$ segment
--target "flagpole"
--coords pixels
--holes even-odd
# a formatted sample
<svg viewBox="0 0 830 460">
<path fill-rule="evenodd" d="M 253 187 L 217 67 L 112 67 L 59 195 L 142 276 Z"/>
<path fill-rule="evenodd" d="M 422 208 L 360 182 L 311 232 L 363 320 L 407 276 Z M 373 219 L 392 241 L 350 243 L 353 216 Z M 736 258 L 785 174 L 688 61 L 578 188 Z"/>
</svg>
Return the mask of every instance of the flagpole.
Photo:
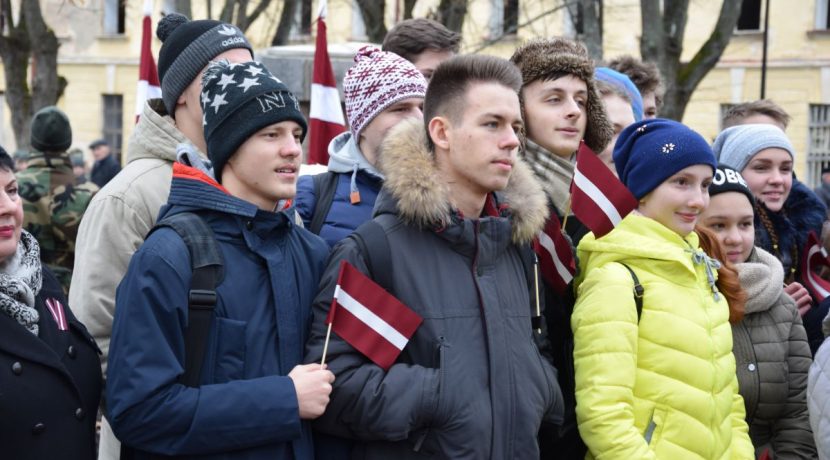
<svg viewBox="0 0 830 460">
<path fill-rule="evenodd" d="M 333 323 L 329 323 L 328 325 L 326 337 L 323 350 L 321 361 L 321 366 L 324 366 L 327 354 L 327 351 L 329 343 L 332 326 Z"/>
<path fill-rule="evenodd" d="M 534 255 L 534 281 L 535 293 L 536 311 L 536 315 L 539 320 L 539 326 L 536 331 L 541 335 L 541 318 L 540 301 L 539 297 L 540 293 L 539 291 L 538 264 L 538 258 Z"/>
<path fill-rule="evenodd" d="M 566 208 L 563 215 L 562 227 L 561 228 L 564 233 L 566 226 L 568 218 L 569 215 L 571 211 L 572 199 L 572 193 L 569 192 L 569 196 L 567 201 Z"/>
</svg>

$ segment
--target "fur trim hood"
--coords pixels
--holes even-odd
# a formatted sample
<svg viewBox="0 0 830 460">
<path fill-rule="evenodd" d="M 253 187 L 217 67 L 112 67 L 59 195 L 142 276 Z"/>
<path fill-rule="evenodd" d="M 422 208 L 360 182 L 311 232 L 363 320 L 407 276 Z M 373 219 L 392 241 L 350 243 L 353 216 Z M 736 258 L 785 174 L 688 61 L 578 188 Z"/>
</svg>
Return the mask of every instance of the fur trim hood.
<svg viewBox="0 0 830 460">
<path fill-rule="evenodd" d="M 587 123 L 584 139 L 586 144 L 595 152 L 601 152 L 610 141 L 613 136 L 613 126 L 609 121 L 595 84 L 594 75 L 594 65 L 584 45 L 574 41 L 562 38 L 539 38 L 527 42 L 516 50 L 510 59 L 521 71 L 523 83 L 523 87 L 539 79 L 549 79 L 553 74 L 563 73 L 574 76 L 584 81 L 587 85 L 588 97 L 586 105 Z M 520 92 L 520 100 L 524 103 Z M 524 116 L 524 104 L 522 110 Z"/>
<path fill-rule="evenodd" d="M 425 128 L 422 120 L 409 120 L 399 124 L 390 131 L 381 147 L 379 170 L 386 176 L 383 188 L 396 202 L 398 216 L 403 222 L 422 228 L 445 228 L 452 222 L 454 212 L 450 200 L 449 186 L 442 180 L 432 153 L 427 149 Z M 507 188 L 496 194 L 499 204 L 508 204 L 508 215 L 512 225 L 512 242 L 519 244 L 529 243 L 543 227 L 549 213 L 545 194 L 530 168 L 523 160 L 517 157 Z"/>
</svg>

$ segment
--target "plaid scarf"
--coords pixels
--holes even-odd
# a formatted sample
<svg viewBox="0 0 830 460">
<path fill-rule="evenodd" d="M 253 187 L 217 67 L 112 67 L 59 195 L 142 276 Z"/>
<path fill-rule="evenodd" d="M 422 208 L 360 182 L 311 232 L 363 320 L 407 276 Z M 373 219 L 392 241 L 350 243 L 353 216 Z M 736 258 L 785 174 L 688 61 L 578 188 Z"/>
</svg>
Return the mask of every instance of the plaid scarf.
<svg viewBox="0 0 830 460">
<path fill-rule="evenodd" d="M 575 166 L 571 160 L 561 158 L 529 140 L 526 140 L 526 146 L 524 152 L 525 159 L 529 164 L 540 181 L 549 199 L 561 216 L 569 206 L 570 188 L 574 173 Z"/>
</svg>

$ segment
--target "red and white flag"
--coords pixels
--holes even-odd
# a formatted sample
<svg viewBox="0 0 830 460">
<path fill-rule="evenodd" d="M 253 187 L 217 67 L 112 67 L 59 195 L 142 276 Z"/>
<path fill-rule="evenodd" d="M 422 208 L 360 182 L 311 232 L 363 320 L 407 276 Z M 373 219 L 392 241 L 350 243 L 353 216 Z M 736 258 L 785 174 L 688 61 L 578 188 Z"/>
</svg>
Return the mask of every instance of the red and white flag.
<svg viewBox="0 0 830 460">
<path fill-rule="evenodd" d="M 533 243 L 534 250 L 538 257 L 542 275 L 546 282 L 552 286 L 557 293 L 561 295 L 565 293 L 568 285 L 574 277 L 575 269 L 575 261 L 570 243 L 566 239 L 562 232 L 560 222 L 555 214 L 551 214 L 542 232 L 539 233 Z"/>
<path fill-rule="evenodd" d="M 826 267 L 830 270 L 830 261 L 826 253 L 819 242 L 815 232 L 811 231 L 808 235 L 806 246 L 801 262 L 801 272 L 804 285 L 819 302 L 830 295 L 830 282 L 820 277 L 818 273 L 822 267 Z"/>
<path fill-rule="evenodd" d="M 45 303 L 53 318 L 57 324 L 59 330 L 64 331 L 68 331 L 68 323 L 65 314 L 64 308 L 60 301 L 56 299 L 52 298 L 45 299 Z"/>
<path fill-rule="evenodd" d="M 628 213 L 637 207 L 638 201 L 610 170 L 583 141 L 578 149 L 574 176 L 571 186 L 572 211 L 579 220 L 599 238 L 611 231 Z"/>
<path fill-rule="evenodd" d="M 144 14 L 142 26 L 142 36 L 139 69 L 139 78 L 137 86 L 135 113 L 137 123 L 143 110 L 145 102 L 149 99 L 157 98 L 161 98 L 161 90 L 155 61 L 151 50 L 152 30 L 151 17 L 153 6 L 153 0 L 145 0 L 144 9 Z"/>
<path fill-rule="evenodd" d="M 333 138 L 345 131 L 345 122 L 338 92 L 327 48 L 327 36 L 325 19 L 327 12 L 326 0 L 321 0 L 317 26 L 317 33 L 313 67 L 313 73 L 311 89 L 310 111 L 309 146 L 307 163 L 327 165 L 329 159 L 328 152 L 328 145 Z"/>
<path fill-rule="evenodd" d="M 386 371 L 390 368 L 413 334 L 423 321 L 421 317 L 385 290 L 346 261 L 342 261 L 333 300 L 326 322 L 332 325 L 332 330 L 348 343 Z"/>
</svg>

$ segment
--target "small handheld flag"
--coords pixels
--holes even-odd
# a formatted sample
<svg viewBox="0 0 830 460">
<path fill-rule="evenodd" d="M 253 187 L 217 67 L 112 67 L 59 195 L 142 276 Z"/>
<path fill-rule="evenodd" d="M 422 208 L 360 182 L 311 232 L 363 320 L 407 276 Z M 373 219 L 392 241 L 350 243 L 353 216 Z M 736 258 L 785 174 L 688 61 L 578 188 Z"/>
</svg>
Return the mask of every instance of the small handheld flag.
<svg viewBox="0 0 830 460">
<path fill-rule="evenodd" d="M 575 273 L 575 261 L 571 246 L 563 234 L 559 220 L 555 214 L 551 214 L 543 229 L 533 241 L 534 250 L 538 257 L 543 279 L 551 285 L 557 293 L 561 294 L 565 292 Z"/>
<path fill-rule="evenodd" d="M 830 282 L 820 277 L 818 273 L 821 267 L 825 267 L 830 268 L 830 261 L 827 255 L 821 246 L 815 232 L 811 231 L 808 235 L 807 241 L 801 263 L 801 272 L 805 287 L 809 290 L 813 297 L 820 301 L 830 296 Z"/>
<path fill-rule="evenodd" d="M 329 340 L 329 333 L 333 330 L 344 340 L 386 371 L 390 368 L 422 322 L 422 318 L 345 260 L 341 264 L 333 300 L 326 322 L 329 326 L 321 364 L 324 364 Z"/>
<path fill-rule="evenodd" d="M 574 215 L 594 233 L 595 237 L 599 238 L 611 231 L 627 214 L 638 206 L 637 200 L 631 193 L 588 146 L 582 141 L 577 152 L 575 171 L 571 186 L 572 208 Z"/>
</svg>

